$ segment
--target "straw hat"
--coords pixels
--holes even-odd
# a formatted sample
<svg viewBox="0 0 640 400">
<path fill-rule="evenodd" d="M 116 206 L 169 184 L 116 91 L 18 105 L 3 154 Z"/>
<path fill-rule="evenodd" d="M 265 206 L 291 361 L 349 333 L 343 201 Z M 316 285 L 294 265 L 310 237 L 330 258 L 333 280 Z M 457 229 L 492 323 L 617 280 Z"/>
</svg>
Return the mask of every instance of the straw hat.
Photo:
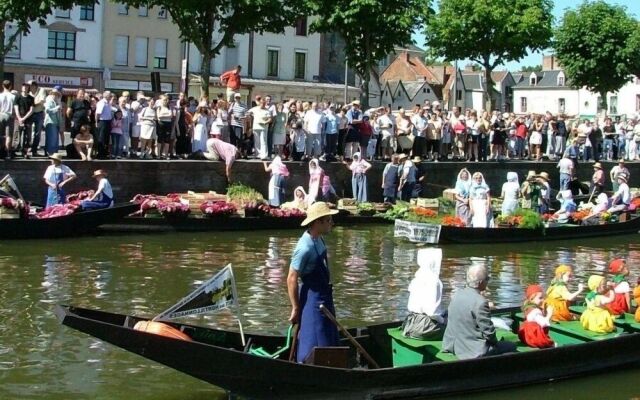
<svg viewBox="0 0 640 400">
<path fill-rule="evenodd" d="M 307 212 L 307 216 L 300 226 L 306 226 L 312 222 L 318 219 L 327 216 L 336 214 L 340 211 L 330 209 L 326 202 L 316 202 L 311 205 L 306 211 Z"/>
<path fill-rule="evenodd" d="M 529 170 L 527 174 L 526 179 L 527 180 L 534 178 L 536 176 L 536 172 L 533 170 Z"/>
<path fill-rule="evenodd" d="M 415 156 L 412 160 L 413 163 L 421 163 L 422 161 L 421 157 L 417 156 Z"/>
<path fill-rule="evenodd" d="M 350 104 L 355 105 L 359 105 L 357 106 L 361 105 L 360 101 L 359 100 L 355 100 Z"/>
<path fill-rule="evenodd" d="M 234 98 L 241 98 L 242 96 L 242 94 L 238 92 L 237 91 L 234 95 Z"/>
<path fill-rule="evenodd" d="M 618 174 L 616 177 L 616 179 L 622 179 L 626 184 L 628 181 L 626 174 Z"/>
<path fill-rule="evenodd" d="M 401 153 L 398 157 L 399 160 L 401 161 L 407 158 L 408 158 L 407 154 L 403 153 Z"/>
<path fill-rule="evenodd" d="M 548 173 L 546 172 L 542 172 L 537 176 L 540 178 L 544 179 L 546 181 L 550 181 L 550 178 Z"/>
<path fill-rule="evenodd" d="M 62 161 L 62 155 L 59 153 L 55 153 L 51 155 L 50 154 L 49 159 L 57 160 L 58 161 Z"/>
<path fill-rule="evenodd" d="M 94 178 L 98 176 L 101 176 L 106 177 L 107 175 L 106 171 L 105 171 L 101 169 L 97 169 L 99 170 L 95 170 L 92 176 Z"/>
<path fill-rule="evenodd" d="M 594 162 L 593 168 L 598 169 L 602 169 L 602 166 L 600 162 L 596 162 L 595 164 Z"/>
</svg>

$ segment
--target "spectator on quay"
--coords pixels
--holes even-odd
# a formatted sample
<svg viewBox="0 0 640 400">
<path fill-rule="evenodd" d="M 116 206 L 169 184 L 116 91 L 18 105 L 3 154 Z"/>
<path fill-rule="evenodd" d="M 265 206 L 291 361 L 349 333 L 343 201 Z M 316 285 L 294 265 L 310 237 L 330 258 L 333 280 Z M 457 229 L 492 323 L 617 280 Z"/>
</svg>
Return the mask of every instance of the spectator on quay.
<svg viewBox="0 0 640 400">
<path fill-rule="evenodd" d="M 61 113 L 60 98 L 61 100 L 61 93 L 58 88 L 53 88 L 50 93 L 46 98 L 44 103 L 45 109 L 45 118 L 44 122 L 45 126 L 45 152 L 47 155 L 51 155 L 57 152 L 59 147 L 59 132 Z"/>
<path fill-rule="evenodd" d="M 229 106 L 230 123 L 231 127 L 230 139 L 230 143 L 235 145 L 242 141 L 244 137 L 244 131 L 247 108 L 241 100 L 243 96 L 239 93 L 235 93 L 233 96 L 233 102 Z"/>
<path fill-rule="evenodd" d="M 339 130 L 340 117 L 335 114 L 335 105 L 331 103 L 325 114 L 324 135 L 325 133 L 325 150 L 324 155 L 320 160 L 335 161 L 336 159 Z"/>
<path fill-rule="evenodd" d="M 578 165 L 579 150 L 578 143 L 578 139 L 576 138 L 572 138 L 568 139 L 568 145 L 564 153 L 573 163 L 573 164 L 576 168 Z"/>
<path fill-rule="evenodd" d="M 568 130 L 565 121 L 565 116 L 561 113 L 557 118 L 556 122 L 555 151 L 555 155 L 560 158 L 564 153 Z"/>
<path fill-rule="evenodd" d="M 348 128 L 348 120 L 346 116 L 348 109 L 345 107 L 340 107 L 337 117 L 339 122 L 338 134 L 337 153 L 338 157 L 344 157 L 345 141 L 347 136 Z"/>
<path fill-rule="evenodd" d="M 625 136 L 625 141 L 626 159 L 632 161 L 630 160 L 635 160 L 637 156 L 636 152 L 637 144 L 634 139 L 636 130 L 640 130 L 640 124 L 638 124 L 636 118 L 630 118 L 627 122 L 624 128 Z M 624 158 L 625 154 L 621 154 L 619 158 Z"/>
<path fill-rule="evenodd" d="M 317 103 L 313 102 L 304 116 L 304 129 L 307 135 L 306 137 L 307 141 L 305 146 L 307 158 L 319 158 L 322 154 L 321 136 L 325 120 L 325 115 L 321 112 Z"/>
<path fill-rule="evenodd" d="M 258 153 L 257 154 L 258 158 L 264 161 L 268 160 L 269 151 L 268 146 L 268 131 L 269 125 L 272 119 L 272 114 L 267 107 L 265 98 L 261 98 L 257 100 L 258 105 L 250 109 L 248 112 L 252 117 L 253 122 L 252 126 L 254 142 L 254 145 Z"/>
<path fill-rule="evenodd" d="M 113 113 L 111 105 L 111 101 L 112 95 L 110 91 L 105 91 L 101 99 L 97 102 L 96 107 L 97 148 L 98 154 L 98 158 L 103 159 L 107 157 L 111 122 L 113 118 Z"/>
<path fill-rule="evenodd" d="M 273 137 L 274 133 L 275 119 L 277 112 L 276 104 L 272 101 L 272 97 L 269 95 L 265 96 L 266 108 L 269 112 L 271 116 L 271 119 L 268 125 L 267 130 L 267 134 L 266 138 L 267 144 L 267 149 L 268 153 L 267 156 L 269 159 L 273 156 L 274 148 Z M 322 142 L 324 144 L 324 136 Z"/>
<path fill-rule="evenodd" d="M 29 81 L 30 89 L 30 96 L 34 99 L 32 119 L 33 127 L 31 130 L 32 135 L 31 148 L 31 155 L 34 157 L 39 157 L 38 150 L 40 143 L 42 130 L 44 126 L 44 121 L 45 117 L 44 106 L 45 100 L 47 96 L 46 92 L 44 88 L 39 88 L 37 82 L 34 80 Z"/>
<path fill-rule="evenodd" d="M 157 103 L 160 103 L 156 108 L 157 127 L 156 131 L 157 141 L 157 155 L 158 159 L 169 159 L 170 155 L 169 151 L 170 147 L 174 116 L 174 112 L 169 105 L 169 97 L 166 95 L 162 95 Z"/>
<path fill-rule="evenodd" d="M 287 112 L 285 112 L 283 103 L 280 102 L 276 104 L 276 110 L 274 118 L 273 131 L 273 151 L 276 156 L 285 157 L 284 149 L 287 142 Z"/>
<path fill-rule="evenodd" d="M 211 111 L 212 111 L 211 118 L 211 126 L 210 133 L 211 137 L 216 137 L 226 142 L 230 141 L 229 134 L 228 107 L 226 101 L 220 98 L 216 103 L 215 107 L 212 106 Z"/>
<path fill-rule="evenodd" d="M 413 130 L 413 125 L 410 118 L 406 114 L 404 109 L 400 109 L 397 116 L 396 121 L 396 129 L 397 141 L 398 145 L 403 153 L 408 154 L 412 151 L 412 140 L 410 136 Z"/>
<path fill-rule="evenodd" d="M 479 155 L 478 148 L 480 132 L 479 129 L 480 125 L 477 114 L 476 110 L 471 110 L 469 119 L 467 121 L 467 160 L 472 161 L 479 162 Z"/>
<path fill-rule="evenodd" d="M 437 162 L 439 157 L 441 133 L 442 129 L 442 124 L 438 117 L 436 113 L 432 113 L 429 118 L 427 125 L 426 132 L 427 139 L 426 156 L 427 161 L 432 161 Z"/>
<path fill-rule="evenodd" d="M 363 159 L 372 159 L 375 152 L 376 143 L 371 141 L 374 140 L 378 141 L 374 137 L 374 129 L 371 123 L 370 116 L 364 114 L 363 120 L 359 128 L 359 137 L 360 151 Z M 369 146 L 371 142 L 372 147 Z"/>
<path fill-rule="evenodd" d="M 91 110 L 90 102 L 85 98 L 86 94 L 83 88 L 77 91 L 76 97 L 67 109 L 67 116 L 71 122 L 71 127 L 70 134 L 72 141 L 80 131 L 81 127 L 90 123 L 89 119 Z"/>
<path fill-rule="evenodd" d="M 72 141 L 76 151 L 80 157 L 84 161 L 92 161 L 92 151 L 94 142 L 89 125 L 85 124 L 86 125 L 81 126 L 78 132 Z"/>
<path fill-rule="evenodd" d="M 176 136 L 175 152 L 181 158 L 186 158 L 192 151 L 192 147 L 191 143 L 193 126 L 193 118 L 191 114 L 188 110 L 186 99 L 181 99 L 176 110 L 175 122 L 173 128 L 175 133 L 171 136 Z"/>
<path fill-rule="evenodd" d="M 24 82 L 21 87 L 21 94 L 17 97 L 14 108 L 15 114 L 18 124 L 18 131 L 20 136 L 19 141 L 21 144 L 23 157 L 27 159 L 31 157 L 31 151 L 32 147 L 31 142 L 32 127 L 33 123 L 34 100 L 29 91 L 30 85 Z"/>
<path fill-rule="evenodd" d="M 380 147 L 382 158 L 387 161 L 391 160 L 392 156 L 395 152 L 397 145 L 395 138 L 394 123 L 393 119 L 390 118 L 389 109 L 385 108 L 382 114 L 378 117 L 377 122 L 379 128 L 381 133 L 381 142 Z"/>
<path fill-rule="evenodd" d="M 140 116 L 142 112 L 145 107 L 146 98 L 143 92 L 140 91 L 136 93 L 136 100 L 133 101 L 130 106 L 131 116 L 131 131 L 130 135 L 131 139 L 130 146 L 130 158 L 135 158 L 140 156 L 140 141 L 141 129 L 142 125 L 141 123 Z"/>
<path fill-rule="evenodd" d="M 613 126 L 611 118 L 607 117 L 605 121 L 604 127 L 602 128 L 602 132 L 604 136 L 604 143 L 603 154 L 602 158 L 608 161 L 614 160 L 617 152 L 615 148 L 615 144 L 617 140 L 618 135 L 614 126 Z"/>
<path fill-rule="evenodd" d="M 206 143 L 207 151 L 203 153 L 206 159 L 213 161 L 225 161 L 225 172 L 227 183 L 230 183 L 232 178 L 231 171 L 232 166 L 239 154 L 238 148 L 233 145 L 216 138 L 209 138 Z"/>
<path fill-rule="evenodd" d="M 387 163 L 383 171 L 382 176 L 383 202 L 388 203 L 395 204 L 398 190 L 398 183 L 399 173 L 398 166 L 399 162 L 398 155 L 394 154 L 391 158 L 391 162 Z"/>
<path fill-rule="evenodd" d="M 227 99 L 230 103 L 234 99 L 235 94 L 240 91 L 241 85 L 241 78 L 240 73 L 242 69 L 241 65 L 237 65 L 234 69 L 224 72 L 220 77 L 220 82 L 226 86 L 226 91 Z"/>
<path fill-rule="evenodd" d="M 515 157 L 521 160 L 524 159 L 525 153 L 525 145 L 528 134 L 528 130 L 526 125 L 522 117 L 519 117 L 515 123 L 516 130 L 515 137 L 516 142 L 515 147 Z"/>
<path fill-rule="evenodd" d="M 612 183 L 612 188 L 615 193 L 619 186 L 618 182 L 617 177 L 621 175 L 625 175 L 627 179 L 630 177 L 630 173 L 629 169 L 625 165 L 625 160 L 622 158 L 618 160 L 618 164 L 611 169 L 609 175 L 610 179 Z"/>
<path fill-rule="evenodd" d="M 3 149 L 5 153 L 5 161 L 13 158 L 12 146 L 14 129 L 13 125 L 14 121 L 13 115 L 16 96 L 11 91 L 11 82 L 5 79 L 2 83 L 3 90 L 0 94 L 0 149 Z"/>
<path fill-rule="evenodd" d="M 451 126 L 452 134 L 452 142 L 454 143 L 453 152 L 453 158 L 455 159 L 462 160 L 466 157 L 464 151 L 466 143 L 466 131 L 467 129 L 465 117 L 461 116 L 459 107 L 455 106 L 453 110 L 452 114 L 449 120 Z"/>
<path fill-rule="evenodd" d="M 195 124 L 193 134 L 192 147 L 191 151 L 194 153 L 199 151 L 206 152 L 206 144 L 208 139 L 207 134 L 207 127 L 209 115 L 209 111 L 208 107 L 203 104 L 197 107 L 196 111 L 193 118 L 193 123 Z"/>
<path fill-rule="evenodd" d="M 347 132 L 345 140 L 344 160 L 351 160 L 353 154 L 359 150 L 359 127 L 362 122 L 363 113 L 360 109 L 360 101 L 354 100 L 351 104 L 350 109 L 346 113 L 346 117 L 348 122 L 347 127 Z"/>
<path fill-rule="evenodd" d="M 555 161 L 555 145 L 557 128 L 555 119 L 551 113 L 547 112 L 545 116 L 545 127 L 546 129 L 542 132 L 546 131 L 546 154 L 549 160 Z"/>
<path fill-rule="evenodd" d="M 111 124 L 111 142 L 112 146 L 110 159 L 121 159 L 122 145 L 121 143 L 123 135 L 123 115 L 122 111 L 118 109 L 114 113 L 114 117 Z"/>
<path fill-rule="evenodd" d="M 564 190 L 568 189 L 568 185 L 575 170 L 574 165 L 570 158 L 565 154 L 562 159 L 558 162 L 557 167 L 559 169 L 560 189 L 558 190 Z"/>
<path fill-rule="evenodd" d="M 630 160 L 640 160 L 640 123 L 636 120 L 633 130 L 633 141 L 630 146 L 632 150 L 632 153 L 635 154 L 635 157 L 629 157 Z"/>
<path fill-rule="evenodd" d="M 413 126 L 413 146 L 411 152 L 412 156 L 426 157 L 427 151 L 427 138 L 428 120 L 425 114 L 427 110 L 424 108 L 419 108 L 413 113 L 415 114 L 411 117 L 411 121 Z"/>
<path fill-rule="evenodd" d="M 532 131 L 529 137 L 529 143 L 530 147 L 529 152 L 529 159 L 532 159 L 536 161 L 541 161 L 542 159 L 541 149 L 542 141 L 542 130 L 544 126 L 541 115 L 535 115 L 532 125 Z"/>
<path fill-rule="evenodd" d="M 442 160 L 446 161 L 449 157 L 452 142 L 454 133 L 450 120 L 443 116 L 442 119 L 442 131 L 440 144 L 439 157 Z"/>
<path fill-rule="evenodd" d="M 140 133 L 140 137 L 141 159 L 151 159 L 154 150 L 152 144 L 156 137 L 157 115 L 155 105 L 155 99 L 149 98 L 145 105 L 142 109 L 138 118 L 141 128 Z"/>
<path fill-rule="evenodd" d="M 122 113 L 122 134 L 121 141 L 119 146 L 119 150 L 120 156 L 128 156 L 130 150 L 132 122 L 132 112 L 130 106 L 128 102 L 129 97 L 123 95 L 118 98 L 118 105 L 117 109 Z"/>
</svg>

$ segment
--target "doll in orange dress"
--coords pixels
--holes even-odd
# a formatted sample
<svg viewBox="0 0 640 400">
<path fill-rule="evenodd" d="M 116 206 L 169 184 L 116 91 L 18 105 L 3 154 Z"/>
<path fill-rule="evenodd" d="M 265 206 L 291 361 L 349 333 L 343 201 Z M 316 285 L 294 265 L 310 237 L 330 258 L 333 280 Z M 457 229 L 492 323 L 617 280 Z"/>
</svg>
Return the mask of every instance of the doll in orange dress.
<svg viewBox="0 0 640 400">
<path fill-rule="evenodd" d="M 567 286 L 573 275 L 572 267 L 565 265 L 559 265 L 555 271 L 555 276 L 546 292 L 547 297 L 545 302 L 547 306 L 553 307 L 553 312 L 551 320 L 555 322 L 564 321 L 571 321 L 578 318 L 569 311 L 569 303 L 575 299 L 585 288 L 582 284 L 578 284 L 578 290 L 572 293 L 568 290 Z"/>
<path fill-rule="evenodd" d="M 548 332 L 553 310 L 553 306 L 547 306 L 546 310 L 543 310 L 543 290 L 541 286 L 537 285 L 531 285 L 527 287 L 525 294 L 526 298 L 522 308 L 524 313 L 525 319 L 519 328 L 518 335 L 521 341 L 528 346 L 538 348 L 543 348 L 554 347 L 554 343 L 549 336 Z"/>
<path fill-rule="evenodd" d="M 629 271 L 623 259 L 614 259 L 609 266 L 609 272 L 614 275 L 609 285 L 615 294 L 614 301 L 606 305 L 606 308 L 615 316 L 621 315 L 630 311 L 630 295 L 631 289 L 629 283 L 625 280 L 629 274 Z"/>
<path fill-rule="evenodd" d="M 638 278 L 637 282 L 637 286 L 634 288 L 633 295 L 636 305 L 640 305 L 640 278 Z M 635 318 L 636 322 L 640 322 L 640 306 L 637 306 L 635 314 Z"/>
</svg>

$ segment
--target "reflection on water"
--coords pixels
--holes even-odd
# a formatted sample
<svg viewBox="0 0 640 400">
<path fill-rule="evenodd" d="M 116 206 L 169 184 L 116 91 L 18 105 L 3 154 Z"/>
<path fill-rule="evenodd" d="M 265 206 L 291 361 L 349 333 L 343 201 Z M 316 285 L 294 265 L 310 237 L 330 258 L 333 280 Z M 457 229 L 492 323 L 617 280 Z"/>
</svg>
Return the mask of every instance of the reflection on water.
<svg viewBox="0 0 640 400">
<path fill-rule="evenodd" d="M 98 308 L 122 313 L 152 316 L 166 309 L 228 263 L 233 263 L 240 300 L 239 308 L 246 330 L 282 334 L 288 326 L 289 304 L 286 292 L 286 278 L 290 257 L 300 232 L 227 233 L 105 237 L 47 242 L 0 243 L 0 399 L 67 399 L 71 398 L 120 399 L 215 399 L 222 393 L 213 387 L 59 325 L 52 312 L 53 306 L 60 303 Z M 327 238 L 338 318 L 348 326 L 403 318 L 406 312 L 407 286 L 416 270 L 416 245 L 393 239 L 390 227 L 341 227 Z M 465 268 L 473 264 L 484 264 L 493 275 L 487 292 L 497 306 L 519 305 L 526 285 L 539 282 L 547 285 L 557 264 L 574 265 L 577 279 L 584 282 L 590 273 L 603 273 L 612 257 L 627 257 L 634 283 L 639 272 L 640 247 L 636 236 L 569 243 L 445 247 L 441 276 L 445 289 L 445 297 L 464 285 Z M 237 330 L 236 313 L 226 311 L 217 315 L 193 317 L 188 322 Z M 548 398 L 572 398 L 563 388 L 581 388 L 573 382 L 524 389 L 521 399 L 541 392 Z M 594 398 L 630 398 L 631 394 L 612 396 L 598 391 L 602 385 L 595 385 Z M 491 398 L 513 398 L 513 392 L 494 392 Z M 606 382 L 623 379 L 624 375 L 607 377 Z M 588 382 L 603 382 L 605 378 L 594 378 Z"/>
</svg>

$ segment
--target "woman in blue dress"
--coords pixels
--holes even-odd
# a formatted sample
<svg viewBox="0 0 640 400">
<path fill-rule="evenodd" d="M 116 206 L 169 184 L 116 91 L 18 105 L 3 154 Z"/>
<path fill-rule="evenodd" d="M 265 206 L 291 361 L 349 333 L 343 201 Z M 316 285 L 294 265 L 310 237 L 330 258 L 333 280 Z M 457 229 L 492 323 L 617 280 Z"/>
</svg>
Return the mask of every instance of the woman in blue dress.
<svg viewBox="0 0 640 400">
<path fill-rule="evenodd" d="M 62 163 L 62 156 L 58 153 L 54 153 L 49 156 L 52 163 L 46 170 L 43 178 L 48 187 L 47 190 L 47 195 L 45 203 L 47 208 L 57 204 L 63 204 L 66 202 L 64 186 L 68 183 L 76 178 L 76 174 L 67 166 Z"/>
<path fill-rule="evenodd" d="M 103 169 L 99 169 L 94 172 L 93 176 L 98 182 L 98 187 L 94 194 L 89 199 L 81 201 L 81 206 L 83 210 L 93 210 L 113 207 L 115 202 L 112 188 L 110 183 L 106 178 L 107 174 Z"/>
</svg>

